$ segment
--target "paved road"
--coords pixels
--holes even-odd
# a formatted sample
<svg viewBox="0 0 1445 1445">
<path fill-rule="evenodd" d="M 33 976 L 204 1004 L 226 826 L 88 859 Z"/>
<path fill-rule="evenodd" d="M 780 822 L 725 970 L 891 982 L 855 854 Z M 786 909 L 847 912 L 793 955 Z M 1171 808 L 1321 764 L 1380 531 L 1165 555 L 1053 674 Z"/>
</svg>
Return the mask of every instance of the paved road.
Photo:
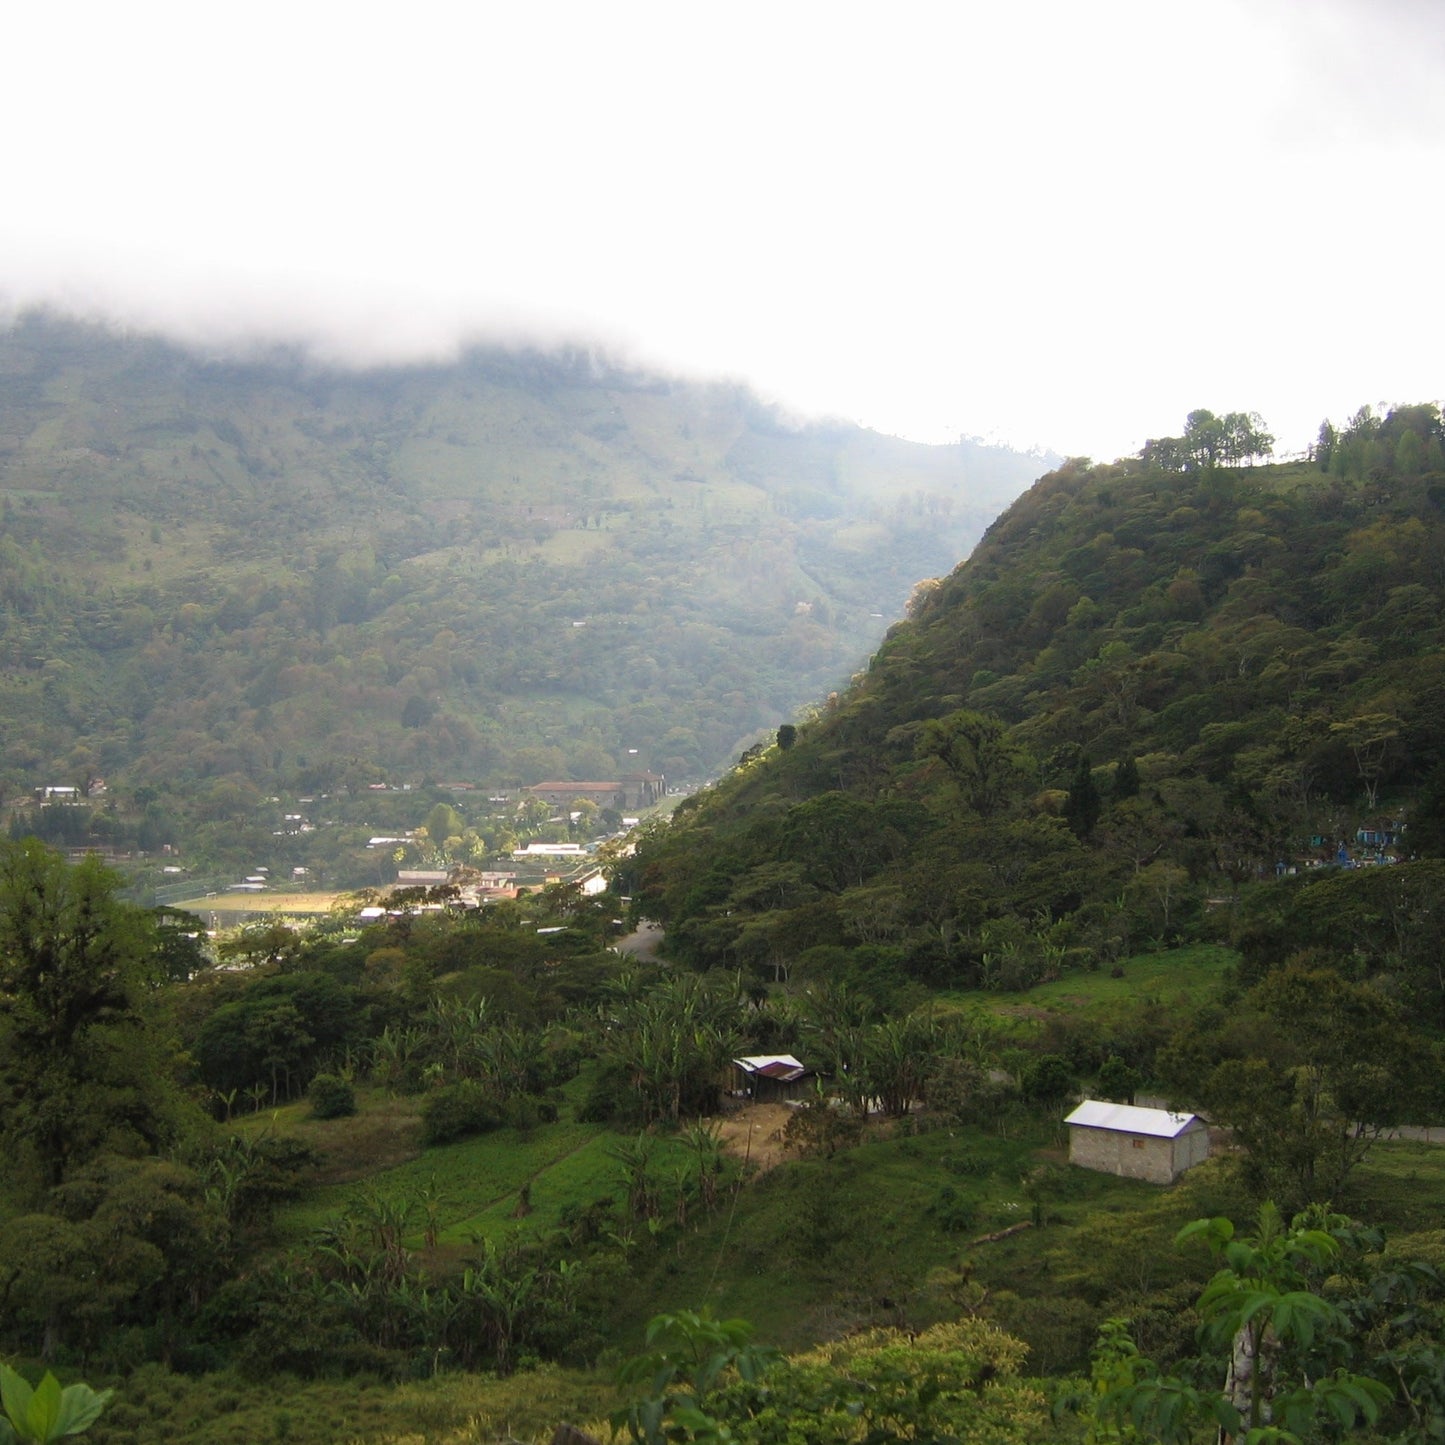
<svg viewBox="0 0 1445 1445">
<path fill-rule="evenodd" d="M 616 946 L 620 952 L 644 961 L 654 961 L 665 932 L 660 925 L 645 921 L 639 929 L 621 939 Z"/>
<path fill-rule="evenodd" d="M 1402 1125 L 1385 1132 L 1381 1137 L 1385 1139 L 1398 1139 L 1435 1144 L 1445 1144 L 1445 1126 L 1432 1126 Z"/>
</svg>

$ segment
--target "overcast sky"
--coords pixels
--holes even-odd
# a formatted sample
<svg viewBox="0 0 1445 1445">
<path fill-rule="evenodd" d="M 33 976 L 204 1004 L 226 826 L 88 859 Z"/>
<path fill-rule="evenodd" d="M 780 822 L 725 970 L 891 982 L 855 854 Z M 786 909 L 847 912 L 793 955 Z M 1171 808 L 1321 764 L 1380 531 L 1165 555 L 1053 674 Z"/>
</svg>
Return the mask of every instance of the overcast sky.
<svg viewBox="0 0 1445 1445">
<path fill-rule="evenodd" d="M 464 338 L 578 339 L 645 364 L 742 379 L 799 412 L 840 416 L 923 441 L 977 434 L 1106 459 L 1178 430 L 1190 408 L 1258 410 L 1285 446 L 1305 446 L 1325 416 L 1344 421 L 1360 404 L 1441 398 L 1441 180 L 1445 159 L 1445 7 L 1436 0 L 1011 0 L 1007 4 L 587 0 L 181 3 L 54 0 L 9 11 L 0 116 L 7 142 L 0 206 L 0 299 L 12 307 L 42 299 L 196 339 L 287 337 L 347 363 L 440 356 Z"/>
</svg>

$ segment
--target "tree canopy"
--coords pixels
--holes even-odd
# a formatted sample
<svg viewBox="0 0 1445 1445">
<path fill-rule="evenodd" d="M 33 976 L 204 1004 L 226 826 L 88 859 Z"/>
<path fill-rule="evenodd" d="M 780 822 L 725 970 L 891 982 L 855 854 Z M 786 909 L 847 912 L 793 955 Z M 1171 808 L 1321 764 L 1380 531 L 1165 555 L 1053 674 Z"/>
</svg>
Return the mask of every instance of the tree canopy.
<svg viewBox="0 0 1445 1445">
<path fill-rule="evenodd" d="M 1445 757 L 1445 642 L 1439 560 L 1445 556 L 1445 496 L 1429 471 L 1352 481 L 1310 465 L 1237 468 L 1236 419 L 1198 411 L 1189 417 L 1185 466 L 1154 449 L 1106 467 L 1075 460 L 1046 476 L 997 520 L 970 558 L 919 598 L 850 689 L 800 728 L 787 748 L 773 748 L 676 813 L 671 829 L 651 835 L 627 875 L 643 911 L 665 923 L 677 957 L 781 971 L 810 944 L 885 951 L 897 979 L 1025 984 L 1077 962 L 1202 931 L 1210 901 L 1280 878 L 1279 899 L 1320 868 L 1409 858 L 1417 815 L 1421 848 L 1430 847 L 1431 782 Z M 1406 958 L 1407 987 L 1440 998 L 1423 953 L 1398 929 L 1365 946 L 1382 974 Z M 1378 878 L 1353 867 L 1317 888 L 1347 898 L 1397 890 L 1406 898 L 1424 863 L 1399 863 Z M 1391 426 L 1402 435 L 1430 425 L 1431 409 L 1396 408 Z M 1256 419 L 1244 419 L 1251 446 L 1265 447 Z M 1253 912 L 1238 915 L 1247 940 L 1258 926 Z"/>
</svg>

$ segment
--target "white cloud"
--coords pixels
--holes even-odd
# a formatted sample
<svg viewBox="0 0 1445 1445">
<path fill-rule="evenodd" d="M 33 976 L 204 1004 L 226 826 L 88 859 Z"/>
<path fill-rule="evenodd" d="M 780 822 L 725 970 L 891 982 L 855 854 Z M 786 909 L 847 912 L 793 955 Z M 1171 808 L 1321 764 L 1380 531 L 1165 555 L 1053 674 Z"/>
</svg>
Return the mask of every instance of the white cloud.
<svg viewBox="0 0 1445 1445">
<path fill-rule="evenodd" d="M 14 21 L 0 119 L 11 139 L 0 231 L 0 292 L 151 322 L 185 338 L 303 337 L 352 362 L 446 354 L 464 335 L 602 338 L 654 364 L 743 377 L 788 403 L 932 440 L 975 431 L 1107 457 L 1179 426 L 1190 407 L 1258 409 L 1290 445 L 1367 399 L 1420 400 L 1437 392 L 1432 242 L 1445 110 L 1437 82 L 1444 43 L 1431 6 L 1358 0 L 1010 5 L 707 4 L 267 4 L 231 9 L 142 0 L 132 5 L 30 6 Z"/>
</svg>

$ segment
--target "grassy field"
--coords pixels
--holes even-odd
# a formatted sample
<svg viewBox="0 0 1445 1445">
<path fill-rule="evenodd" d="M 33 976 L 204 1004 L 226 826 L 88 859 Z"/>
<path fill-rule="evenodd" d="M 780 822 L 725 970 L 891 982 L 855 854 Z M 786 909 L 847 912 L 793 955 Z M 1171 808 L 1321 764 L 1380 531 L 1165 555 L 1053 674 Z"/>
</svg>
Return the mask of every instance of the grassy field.
<svg viewBox="0 0 1445 1445">
<path fill-rule="evenodd" d="M 1199 944 L 1174 950 L 1133 955 L 1108 970 L 1074 971 L 1020 993 L 985 990 L 956 990 L 939 993 L 939 1001 L 956 1006 L 982 1006 L 1027 1034 L 1057 1019 L 1116 1018 L 1124 1011 L 1142 1010 L 1163 1011 L 1172 1015 L 1212 999 L 1233 985 L 1239 955 L 1225 945 Z"/>
<path fill-rule="evenodd" d="M 332 1217 L 377 1195 L 413 1206 L 409 1244 L 419 1250 L 428 1227 L 436 1232 L 439 1264 L 481 1239 L 496 1241 L 515 1232 L 535 1237 L 559 1229 L 570 1212 L 622 1195 L 624 1174 L 612 1151 L 632 1141 L 600 1125 L 577 1123 L 572 1116 L 583 1081 L 572 1081 L 559 1122 L 524 1131 L 508 1128 L 424 1150 L 421 1143 L 421 1098 L 392 1098 L 378 1091 L 359 1091 L 357 1115 L 330 1121 L 310 1120 L 308 1105 L 298 1103 L 242 1122 L 247 1130 L 270 1128 L 300 1137 L 316 1149 L 322 1160 L 320 1184 L 279 1216 L 276 1229 L 282 1241 L 295 1244 Z M 660 1181 L 673 1180 L 692 1154 L 679 1139 L 664 1136 L 653 1141 L 652 1170 Z"/>
<path fill-rule="evenodd" d="M 1348 1195 L 1341 1203 L 1360 1219 L 1384 1227 L 1392 1236 L 1439 1230 L 1445 1218 L 1445 1142 L 1431 1144 L 1401 1140 L 1377 1144 L 1350 1184 Z"/>
<path fill-rule="evenodd" d="M 476 1237 L 496 1237 L 516 1228 L 532 1234 L 556 1228 L 567 1205 L 584 1203 L 606 1191 L 619 1171 L 605 1152 L 612 1138 L 599 1126 L 561 1122 L 524 1132 L 508 1128 L 427 1150 L 418 1156 L 372 1172 L 363 1180 L 325 1185 L 308 1193 L 305 1202 L 286 1211 L 280 1222 L 281 1237 L 295 1242 L 334 1215 L 373 1193 L 410 1203 L 416 1208 L 410 1245 L 420 1248 L 426 1211 L 431 1210 L 441 1246 L 462 1246 Z M 519 1215 L 520 1194 L 529 1185 L 531 1213 Z"/>
<path fill-rule="evenodd" d="M 1197 944 L 1185 948 L 1135 955 L 1122 962 L 1117 977 L 1108 969 L 1073 974 L 1033 987 L 1026 997 L 1029 1007 L 1073 1012 L 1095 1006 L 1159 1002 L 1172 1006 L 1200 1002 L 1229 979 L 1229 970 L 1239 963 L 1235 951 L 1221 945 Z"/>
</svg>

